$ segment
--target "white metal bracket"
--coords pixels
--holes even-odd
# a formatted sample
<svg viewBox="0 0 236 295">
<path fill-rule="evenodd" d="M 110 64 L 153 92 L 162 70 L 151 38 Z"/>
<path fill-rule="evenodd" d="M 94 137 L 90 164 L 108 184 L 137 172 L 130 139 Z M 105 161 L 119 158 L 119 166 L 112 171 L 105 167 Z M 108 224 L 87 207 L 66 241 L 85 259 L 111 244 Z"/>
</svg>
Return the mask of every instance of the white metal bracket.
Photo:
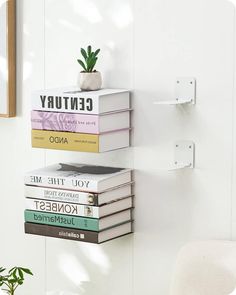
<svg viewBox="0 0 236 295">
<path fill-rule="evenodd" d="M 159 105 L 175 105 L 192 104 L 192 105 L 196 104 L 196 79 L 191 77 L 180 77 L 176 79 L 175 99 L 166 101 L 158 101 L 154 102 L 154 104 Z"/>
<path fill-rule="evenodd" d="M 167 169 L 170 171 L 182 169 L 187 168 L 194 168 L 195 156 L 195 144 L 191 141 L 177 141 L 175 144 L 174 148 L 175 152 L 174 164 L 173 168 Z"/>
</svg>

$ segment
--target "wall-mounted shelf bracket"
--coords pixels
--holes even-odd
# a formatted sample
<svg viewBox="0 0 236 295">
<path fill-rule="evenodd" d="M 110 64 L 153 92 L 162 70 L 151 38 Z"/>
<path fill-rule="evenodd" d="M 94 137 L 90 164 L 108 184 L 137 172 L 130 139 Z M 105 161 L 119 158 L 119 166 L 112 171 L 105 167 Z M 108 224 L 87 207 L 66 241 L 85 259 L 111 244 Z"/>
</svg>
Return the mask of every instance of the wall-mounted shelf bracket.
<svg viewBox="0 0 236 295">
<path fill-rule="evenodd" d="M 177 105 L 192 104 L 192 105 L 196 104 L 196 79 L 191 77 L 180 77 L 176 79 L 175 99 L 166 101 L 157 101 L 153 103 L 156 105 Z"/>
<path fill-rule="evenodd" d="M 195 144 L 191 141 L 178 141 L 175 143 L 174 150 L 175 150 L 174 165 L 169 169 L 167 170 L 171 171 L 188 168 L 194 168 L 195 152 Z"/>
</svg>

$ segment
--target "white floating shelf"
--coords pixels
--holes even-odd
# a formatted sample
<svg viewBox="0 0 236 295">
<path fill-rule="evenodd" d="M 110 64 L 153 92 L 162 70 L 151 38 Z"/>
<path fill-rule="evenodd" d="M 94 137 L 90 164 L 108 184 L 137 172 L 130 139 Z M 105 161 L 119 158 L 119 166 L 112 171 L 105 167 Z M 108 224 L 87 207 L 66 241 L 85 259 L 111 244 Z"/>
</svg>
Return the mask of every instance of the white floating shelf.
<svg viewBox="0 0 236 295">
<path fill-rule="evenodd" d="M 176 164 L 172 167 L 169 168 L 168 171 L 174 171 L 188 168 L 192 168 L 190 166 L 192 165 L 189 165 L 191 164 L 187 165 L 183 163 L 180 163 Z"/>
<path fill-rule="evenodd" d="M 195 144 L 191 141 L 177 141 L 175 144 L 175 155 L 174 164 L 177 169 L 182 169 L 178 167 L 180 166 L 183 168 L 194 168 L 195 152 Z"/>
<path fill-rule="evenodd" d="M 175 99 L 171 100 L 163 101 L 157 101 L 153 103 L 156 105 L 177 105 L 192 104 L 192 105 L 196 104 L 196 79 L 191 77 L 184 77 L 180 78 L 180 77 L 176 79 Z"/>
<path fill-rule="evenodd" d="M 192 104 L 192 100 L 169 100 L 165 101 L 162 101 L 154 102 L 155 105 L 177 105 L 188 104 Z"/>
<path fill-rule="evenodd" d="M 195 144 L 191 141 L 177 141 L 174 146 L 174 163 L 164 170 L 167 171 L 174 171 L 184 169 L 193 169 L 195 165 Z"/>
</svg>

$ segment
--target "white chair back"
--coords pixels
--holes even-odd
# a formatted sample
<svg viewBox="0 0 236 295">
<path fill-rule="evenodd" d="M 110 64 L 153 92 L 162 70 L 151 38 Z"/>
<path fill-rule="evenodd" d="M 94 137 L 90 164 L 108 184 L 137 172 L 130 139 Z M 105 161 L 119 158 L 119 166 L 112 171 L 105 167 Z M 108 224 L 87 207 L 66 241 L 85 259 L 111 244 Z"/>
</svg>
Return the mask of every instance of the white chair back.
<svg viewBox="0 0 236 295">
<path fill-rule="evenodd" d="M 172 295 L 232 295 L 236 295 L 236 242 L 226 241 L 207 241 L 205 242 L 197 242 L 186 245 L 180 252 L 178 256 L 170 293 Z"/>
</svg>

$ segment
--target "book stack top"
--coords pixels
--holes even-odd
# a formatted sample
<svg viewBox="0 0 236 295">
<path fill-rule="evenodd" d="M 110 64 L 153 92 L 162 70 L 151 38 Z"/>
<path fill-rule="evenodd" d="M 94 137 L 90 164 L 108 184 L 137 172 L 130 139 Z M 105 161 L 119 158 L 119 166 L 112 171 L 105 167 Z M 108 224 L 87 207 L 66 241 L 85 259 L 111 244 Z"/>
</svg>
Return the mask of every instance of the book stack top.
<svg viewBox="0 0 236 295">
<path fill-rule="evenodd" d="M 96 91 L 80 91 L 76 87 L 60 88 L 37 91 L 32 94 L 32 111 L 31 115 L 32 133 L 32 147 L 88 152 L 105 152 L 128 147 L 130 144 L 130 94 L 128 90 L 120 89 L 103 89 Z"/>
<path fill-rule="evenodd" d="M 121 110 L 130 109 L 129 91 L 124 89 L 103 89 L 95 91 L 81 91 L 74 87 L 68 87 L 64 88 L 60 88 L 50 89 L 35 91 L 32 95 L 32 110 L 48 111 L 72 113 L 91 114 L 101 115 L 108 112 L 112 112 Z"/>
<path fill-rule="evenodd" d="M 25 184 L 28 185 L 49 187 L 54 188 L 69 189 L 82 191 L 87 192 L 93 192 L 100 193 L 117 186 L 131 182 L 131 169 L 110 167 L 90 165 L 85 164 L 65 163 L 60 163 L 58 164 L 39 169 L 26 173 L 25 178 Z"/>
</svg>

